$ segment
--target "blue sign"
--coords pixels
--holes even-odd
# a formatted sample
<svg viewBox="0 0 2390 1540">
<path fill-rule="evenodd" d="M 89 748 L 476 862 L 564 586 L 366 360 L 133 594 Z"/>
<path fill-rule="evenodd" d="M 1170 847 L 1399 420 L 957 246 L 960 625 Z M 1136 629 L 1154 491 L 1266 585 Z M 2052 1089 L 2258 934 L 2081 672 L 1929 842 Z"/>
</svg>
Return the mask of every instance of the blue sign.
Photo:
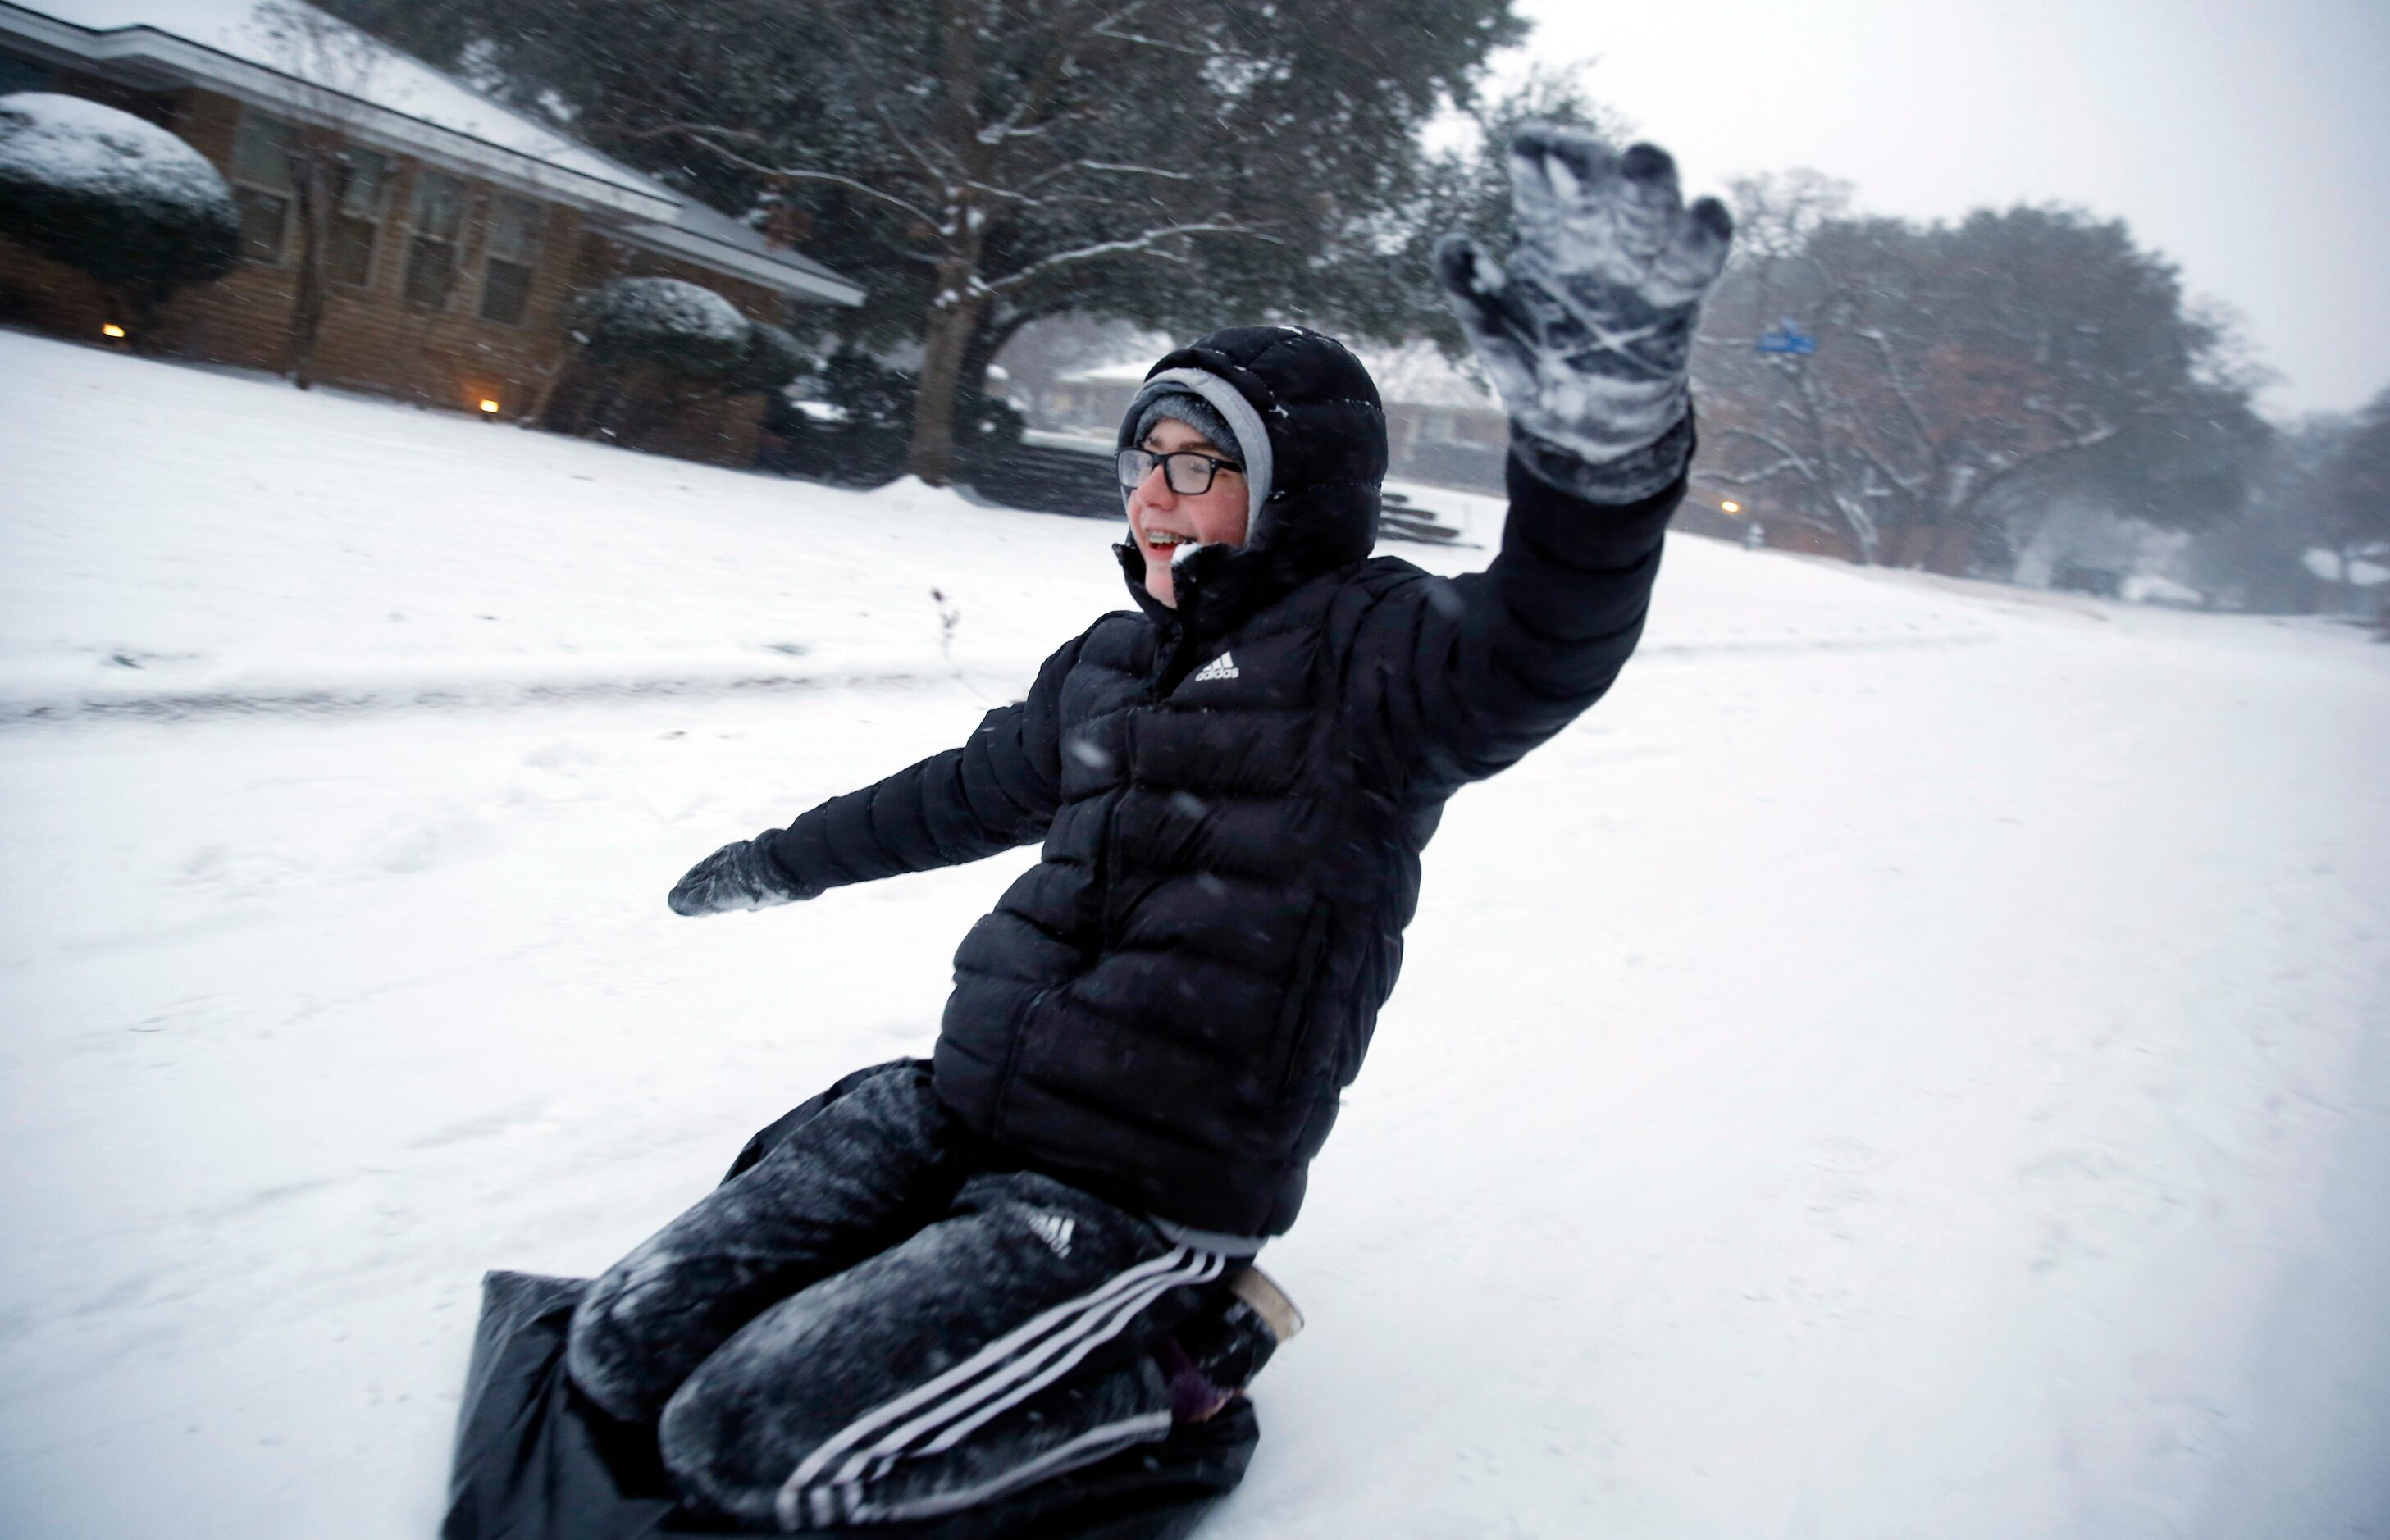
<svg viewBox="0 0 2390 1540">
<path fill-rule="evenodd" d="M 1758 353 L 1792 355 L 1811 355 L 1816 352 L 1816 339 L 1800 331 L 1795 322 L 1787 316 L 1775 330 L 1763 332 L 1756 340 L 1755 349 Z"/>
</svg>

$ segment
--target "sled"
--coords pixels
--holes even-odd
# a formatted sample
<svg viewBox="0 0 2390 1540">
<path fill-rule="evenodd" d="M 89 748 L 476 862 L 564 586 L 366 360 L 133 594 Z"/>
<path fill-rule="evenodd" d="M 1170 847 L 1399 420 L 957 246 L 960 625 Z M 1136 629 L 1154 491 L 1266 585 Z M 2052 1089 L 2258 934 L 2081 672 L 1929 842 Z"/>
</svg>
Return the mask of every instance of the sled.
<svg viewBox="0 0 2390 1540">
<path fill-rule="evenodd" d="M 500 1271 L 488 1273 L 459 1415 L 443 1540 L 636 1540 L 743 1533 L 726 1520 L 692 1510 L 678 1501 L 649 1427 L 617 1422 L 578 1392 L 564 1368 L 566 1338 L 575 1306 L 592 1281 Z M 1212 1418 L 983 1506 L 930 1521 L 869 1525 L 844 1532 L 886 1540 L 1182 1540 L 1241 1479 L 1259 1437 L 1251 1404 L 1240 1396 Z M 727 1174 L 735 1177 L 860 1076 L 836 1084 L 754 1136 Z"/>
<path fill-rule="evenodd" d="M 652 1429 L 614 1421 L 572 1386 L 563 1365 L 566 1334 L 574 1306 L 590 1281 L 494 1271 L 484 1280 L 482 1309 L 467 1378 L 443 1540 L 643 1540 L 739 1533 L 733 1525 L 679 1505 L 658 1456 Z M 852 1533 L 908 1540 L 1182 1540 L 1240 1479 L 1259 1437 L 1250 1403 L 1240 1398 L 1210 1420 L 980 1508 L 921 1522 L 870 1525 Z"/>
</svg>

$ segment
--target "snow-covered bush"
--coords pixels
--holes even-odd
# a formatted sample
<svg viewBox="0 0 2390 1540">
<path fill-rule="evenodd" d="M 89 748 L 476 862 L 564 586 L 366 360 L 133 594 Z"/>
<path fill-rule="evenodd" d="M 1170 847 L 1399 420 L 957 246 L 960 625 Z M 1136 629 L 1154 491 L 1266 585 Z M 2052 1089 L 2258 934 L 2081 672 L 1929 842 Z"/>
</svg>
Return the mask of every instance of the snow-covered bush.
<svg viewBox="0 0 2390 1540">
<path fill-rule="evenodd" d="M 157 306 L 177 289 L 223 277 L 239 260 L 239 215 L 227 186 L 214 169 L 195 148 L 166 131 L 129 113 L 82 98 L 44 92 L 0 96 L 0 231 L 29 248 L 87 274 L 123 307 L 140 337 Z"/>
<path fill-rule="evenodd" d="M 573 334 L 594 360 L 604 366 L 653 367 L 668 374 L 719 379 L 746 359 L 754 327 L 730 302 L 710 289 L 681 280 L 655 276 L 615 279 L 586 295 L 580 307 Z"/>
<path fill-rule="evenodd" d="M 785 329 L 766 323 L 751 323 L 751 335 L 741 358 L 722 374 L 721 384 L 727 392 L 756 391 L 768 394 L 778 391 L 810 368 L 811 361 L 800 341 Z"/>
<path fill-rule="evenodd" d="M 615 279 L 584 295 L 575 306 L 572 332 L 580 355 L 544 414 L 545 424 L 557 430 L 601 436 L 618 443 L 650 445 L 668 441 L 720 406 L 724 396 L 753 392 L 772 395 L 808 366 L 798 340 L 777 327 L 751 321 L 723 296 L 698 284 L 661 276 Z"/>
<path fill-rule="evenodd" d="M 780 442 L 766 451 L 765 464 L 782 471 L 846 485 L 878 486 L 905 473 L 919 391 L 917 375 L 884 364 L 851 345 L 833 353 L 807 378 L 782 392 L 767 394 L 764 428 Z M 959 404 L 955 430 L 957 452 L 979 464 L 1007 456 L 1020 446 L 1026 420 L 1018 408 L 991 395 L 966 396 Z"/>
</svg>

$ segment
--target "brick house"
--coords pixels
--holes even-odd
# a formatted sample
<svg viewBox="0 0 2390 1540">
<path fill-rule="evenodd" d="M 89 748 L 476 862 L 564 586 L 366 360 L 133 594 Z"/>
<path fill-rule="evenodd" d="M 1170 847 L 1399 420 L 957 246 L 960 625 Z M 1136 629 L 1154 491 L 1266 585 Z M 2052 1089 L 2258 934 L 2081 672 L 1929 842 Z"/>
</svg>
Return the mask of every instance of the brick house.
<svg viewBox="0 0 2390 1540">
<path fill-rule="evenodd" d="M 396 52 L 298 5 L 280 7 L 315 27 L 312 49 L 270 25 L 251 0 L 45 0 L 34 7 L 0 1 L 0 92 L 47 91 L 89 97 L 155 122 L 197 148 L 224 175 L 241 209 L 244 263 L 227 278 L 180 293 L 166 308 L 151 346 L 182 356 L 275 371 L 290 367 L 300 240 L 288 148 L 302 135 L 344 150 L 342 182 L 319 256 L 326 299 L 312 366 L 318 381 L 511 419 L 537 418 L 577 388 L 566 323 L 574 294 L 618 276 L 686 278 L 721 294 L 751 318 L 812 330 L 806 309 L 859 304 L 863 289 L 823 265 Z M 90 338 L 110 322 L 90 280 L 0 237 L 0 320 Z M 760 397 L 714 395 L 691 402 L 651 430 L 642 446 L 738 466 L 754 458 Z"/>
</svg>

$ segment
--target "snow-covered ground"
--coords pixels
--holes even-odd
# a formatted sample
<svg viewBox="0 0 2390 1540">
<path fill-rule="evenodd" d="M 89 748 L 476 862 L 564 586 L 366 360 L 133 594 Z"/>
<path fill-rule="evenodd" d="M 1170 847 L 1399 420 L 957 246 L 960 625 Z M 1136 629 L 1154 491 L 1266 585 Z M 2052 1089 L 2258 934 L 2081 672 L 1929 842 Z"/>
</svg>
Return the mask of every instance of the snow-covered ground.
<svg viewBox="0 0 2390 1540">
<path fill-rule="evenodd" d="M 1239 1537 L 2175 1537 L 2390 1533 L 2390 650 L 2345 627 L 2189 614 L 1878 572 L 1677 539 L 1644 652 L 1600 710 L 1503 778 L 1458 798 L 1433 850 L 1408 969 L 1295 1231 L 1268 1258 L 1312 1323 L 1260 1383 L 1264 1447 L 1206 1535 Z M 698 924 L 668 914 L 662 891 L 697 856 L 957 738 L 1052 646 L 1121 601 L 1107 525 L 985 509 L 916 486 L 854 495 L 0 333 L 0 1534 L 413 1538 L 432 1530 L 481 1270 L 595 1272 L 707 1187 L 750 1131 L 846 1068 L 929 1046 L 955 942 L 1027 855 Z"/>
</svg>

